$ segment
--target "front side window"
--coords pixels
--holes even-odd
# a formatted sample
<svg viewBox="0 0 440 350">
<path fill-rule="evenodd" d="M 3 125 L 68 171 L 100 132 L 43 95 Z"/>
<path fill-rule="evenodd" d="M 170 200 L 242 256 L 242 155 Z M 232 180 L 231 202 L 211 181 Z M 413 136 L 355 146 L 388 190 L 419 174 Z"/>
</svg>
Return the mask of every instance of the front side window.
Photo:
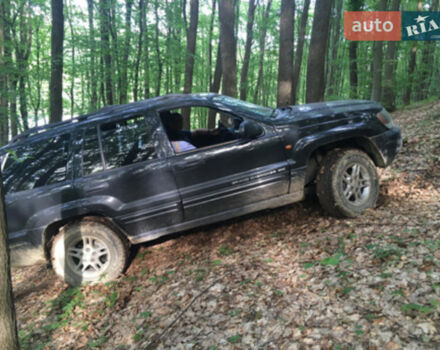
<svg viewBox="0 0 440 350">
<path fill-rule="evenodd" d="M 27 145 L 11 151 L 6 162 L 2 175 L 6 193 L 22 191 L 56 183 L 66 180 L 66 169 L 69 156 L 70 142 L 70 134 L 64 134 Z"/>
<path fill-rule="evenodd" d="M 84 175 L 92 174 L 107 169 L 113 169 L 132 164 L 157 158 L 156 147 L 156 142 L 158 142 L 156 135 L 159 124 L 157 120 L 153 118 L 146 118 L 143 116 L 138 116 L 103 124 L 97 127 L 93 127 L 85 131 L 83 151 L 83 169 Z M 102 155 L 100 146 L 102 146 Z"/>
</svg>

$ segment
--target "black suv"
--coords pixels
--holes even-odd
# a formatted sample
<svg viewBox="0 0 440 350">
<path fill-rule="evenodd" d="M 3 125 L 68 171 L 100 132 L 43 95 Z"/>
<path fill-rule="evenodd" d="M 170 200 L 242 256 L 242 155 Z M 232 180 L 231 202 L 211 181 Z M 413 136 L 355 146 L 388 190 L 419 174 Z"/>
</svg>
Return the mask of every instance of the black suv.
<svg viewBox="0 0 440 350">
<path fill-rule="evenodd" d="M 266 208 L 275 207 L 302 200 L 307 187 L 314 187 L 324 209 L 333 215 L 355 217 L 374 205 L 378 195 L 378 177 L 375 166 L 384 167 L 390 164 L 401 146 L 400 129 L 394 126 L 387 112 L 377 103 L 369 101 L 341 101 L 311 104 L 278 109 L 266 108 L 217 94 L 193 94 L 189 95 L 169 95 L 124 105 L 106 107 L 94 113 L 63 122 L 32 129 L 20 135 L 2 149 L 2 169 L 12 262 L 22 265 L 45 259 L 49 260 L 57 273 L 70 284 L 114 279 L 125 269 L 129 245 L 152 240 L 167 234 L 223 220 Z M 179 111 L 190 116 L 193 129 L 171 132 L 169 122 Z"/>
</svg>

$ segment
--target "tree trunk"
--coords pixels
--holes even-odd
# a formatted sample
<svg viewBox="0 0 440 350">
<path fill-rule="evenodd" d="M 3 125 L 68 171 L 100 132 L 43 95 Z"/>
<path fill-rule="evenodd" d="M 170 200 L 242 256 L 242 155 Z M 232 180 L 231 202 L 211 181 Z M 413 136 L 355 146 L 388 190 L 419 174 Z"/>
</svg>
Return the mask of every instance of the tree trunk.
<svg viewBox="0 0 440 350">
<path fill-rule="evenodd" d="M 214 74 L 214 78 L 212 83 L 210 87 L 210 92 L 217 93 L 220 91 L 221 80 L 222 76 L 221 52 L 221 45 L 219 41 L 217 53 L 216 64 Z M 215 119 L 216 111 L 210 109 L 208 117 L 208 128 L 210 129 L 215 128 Z"/>
<path fill-rule="evenodd" d="M 99 3 L 100 20 L 101 40 L 101 55 L 103 60 L 104 80 L 105 100 L 105 104 L 109 105 L 113 105 L 113 93 L 112 70 L 112 58 L 110 50 L 110 7 L 109 0 L 100 0 Z"/>
<path fill-rule="evenodd" d="M 421 61 L 419 67 L 419 83 L 417 89 L 417 100 L 423 100 L 427 98 L 429 94 L 429 90 L 431 79 L 429 78 L 433 75 L 434 60 L 434 56 L 436 45 L 436 41 L 428 41 L 422 46 L 421 55 Z M 430 12 L 438 12 L 439 1 L 437 0 L 432 0 L 430 8 Z M 419 11 L 421 11 L 422 6 L 419 6 Z M 419 2 L 420 5 L 422 2 Z"/>
<path fill-rule="evenodd" d="M 187 33 L 186 63 L 185 64 L 184 93 L 191 93 L 192 89 L 193 79 L 194 63 L 194 59 L 196 52 L 196 42 L 197 34 L 198 18 L 199 4 L 198 0 L 191 0 L 190 5 L 190 24 Z M 185 107 L 182 111 L 183 121 L 183 128 L 189 130 L 190 128 L 190 109 Z"/>
<path fill-rule="evenodd" d="M 320 101 L 324 100 L 325 84 L 325 58 L 327 50 L 328 40 L 329 22 L 331 11 L 332 1 L 326 0 L 317 0 L 315 6 L 314 18 L 313 22 L 308 60 L 307 72 L 306 103 Z"/>
<path fill-rule="evenodd" d="M 18 350 L 19 348 L 17 329 L 14 303 L 10 270 L 10 266 L 6 218 L 4 204 L 4 199 L 2 182 L 0 176 L 0 281 L 1 279 L 0 288 L 0 344 L 2 345 L 2 349 L 11 350 Z"/>
<path fill-rule="evenodd" d="M 383 41 L 375 41 L 373 44 L 373 53 L 372 72 L 373 76 L 372 77 L 372 84 L 371 99 L 375 101 L 380 101 L 382 90 L 382 77 L 383 55 Z M 385 11 L 387 6 L 387 0 L 380 0 L 379 3 L 378 11 Z"/>
<path fill-rule="evenodd" d="M 358 41 L 351 41 L 349 44 L 349 70 L 350 94 L 350 98 L 358 98 L 358 74 L 357 57 Z M 350 11 L 360 11 L 362 5 L 360 0 L 350 0 Z"/>
<path fill-rule="evenodd" d="M 336 94 L 337 88 L 337 76 L 339 75 L 341 62 L 338 60 L 338 56 L 341 38 L 340 39 L 340 34 L 341 20 L 343 0 L 337 0 L 336 9 L 336 15 L 334 19 L 333 25 L 333 29 L 331 43 L 331 47 L 329 63 L 329 68 L 327 76 L 328 77 L 327 94 L 328 96 L 332 96 Z"/>
<path fill-rule="evenodd" d="M 240 80 L 240 99 L 246 100 L 247 96 L 247 78 L 251 52 L 251 48 L 253 39 L 253 29 L 254 17 L 256 5 L 255 0 L 250 0 L 249 3 L 248 13 L 247 32 L 245 47 L 245 51 L 241 73 Z"/>
<path fill-rule="evenodd" d="M 213 52 L 212 45 L 213 35 L 216 6 L 216 0 L 212 0 L 212 12 L 210 22 L 209 32 L 208 53 L 208 65 L 209 69 L 208 76 L 208 81 L 210 88 L 212 84 L 212 50 Z"/>
<path fill-rule="evenodd" d="M 75 52 L 75 39 L 73 23 L 72 18 L 72 14 L 73 13 L 69 12 L 69 7 L 71 11 L 71 3 L 70 5 L 68 1 L 66 4 L 68 8 L 67 14 L 68 18 L 67 18 L 69 26 L 70 31 L 71 47 L 71 71 L 70 73 L 71 77 L 69 96 L 70 94 L 70 115 L 72 119 L 74 115 L 75 93 L 75 79 L 76 75 Z"/>
<path fill-rule="evenodd" d="M 408 70 L 408 76 L 407 85 L 403 99 L 404 106 L 410 104 L 411 100 L 411 93 L 413 89 L 414 71 L 415 71 L 417 56 L 417 43 L 415 42 L 411 50 L 409 63 Z"/>
<path fill-rule="evenodd" d="M 13 137 L 18 135 L 18 131 L 19 125 L 17 111 L 17 90 L 18 78 L 16 73 L 14 71 L 14 73 L 10 75 L 10 89 L 9 93 L 10 113 L 11 136 Z"/>
<path fill-rule="evenodd" d="M 268 1 L 266 8 L 263 14 L 263 27 L 261 30 L 261 34 L 259 40 L 259 67 L 255 89 L 254 96 L 254 103 L 258 103 L 259 93 L 261 89 L 263 77 L 264 69 L 263 65 L 264 61 L 265 45 L 267 30 L 267 24 L 271 6 L 271 0 Z"/>
<path fill-rule="evenodd" d="M 308 15 L 310 4 L 310 0 L 305 0 L 299 28 L 294 67 L 292 82 L 293 86 L 292 87 L 292 103 L 295 104 L 297 103 L 298 95 L 298 90 L 301 70 L 305 38 L 305 34 L 307 25 Z"/>
<path fill-rule="evenodd" d="M 95 67 L 96 62 L 95 58 L 96 54 L 96 49 L 94 31 L 94 0 L 87 0 L 88 5 L 89 37 L 90 66 L 90 89 L 91 95 L 89 111 L 95 111 L 98 107 L 97 84 L 97 79 Z"/>
<path fill-rule="evenodd" d="M 8 45 L 4 44 L 10 40 L 8 33 L 9 33 L 9 29 L 7 25 L 8 11 L 6 7 L 7 6 L 6 2 L 1 2 L 0 5 L 0 67 L 4 67 L 0 71 L 0 146 L 1 146 L 7 143 L 9 130 L 8 125 L 9 120 L 8 109 L 8 75 L 7 71 L 10 64 L 8 54 Z"/>
<path fill-rule="evenodd" d="M 63 56 L 64 26 L 63 4 L 63 0 L 51 0 L 52 6 L 52 21 L 51 44 L 51 69 L 50 92 L 50 123 L 61 121 L 63 112 L 62 99 L 62 94 Z"/>
<path fill-rule="evenodd" d="M 128 63 L 130 48 L 131 34 L 132 36 L 131 29 L 131 16 L 132 10 L 133 0 L 126 0 L 126 5 L 125 28 L 125 36 L 124 49 L 122 53 L 121 76 L 121 80 L 119 101 L 120 105 L 128 102 Z"/>
<path fill-rule="evenodd" d="M 295 7 L 295 0 L 282 0 L 281 4 L 280 27 L 280 41 L 279 58 L 278 75 L 277 98 L 277 106 L 280 107 L 291 105 L 293 104 L 292 97 L 293 60 L 294 29 Z"/>
<path fill-rule="evenodd" d="M 138 92 L 139 72 L 140 62 L 142 55 L 143 43 L 145 26 L 146 14 L 145 10 L 146 6 L 143 0 L 139 0 L 139 28 L 138 47 L 135 64 L 134 77 L 133 95 L 134 101 L 138 101 Z"/>
<path fill-rule="evenodd" d="M 158 0 L 155 0 L 155 21 L 156 19 L 155 28 L 155 45 L 156 51 L 157 67 L 158 71 L 157 78 L 157 82 L 155 94 L 158 96 L 160 95 L 161 86 L 162 70 L 162 62 L 160 49 L 159 40 L 159 23 L 158 4 Z"/>
<path fill-rule="evenodd" d="M 382 96 L 383 105 L 387 110 L 391 111 L 395 110 L 395 96 L 393 83 L 394 79 L 393 78 L 395 74 L 396 61 L 397 41 L 389 41 L 387 45 L 385 65 L 384 70 L 384 74 Z M 398 11 L 400 7 L 400 0 L 392 0 L 391 11 Z"/>
<path fill-rule="evenodd" d="M 234 31 L 235 17 L 233 0 L 221 0 L 219 4 L 220 34 L 221 53 L 222 71 L 228 73 L 223 75 L 223 83 L 222 88 L 223 94 L 233 97 L 237 97 L 237 73 L 236 50 L 236 40 Z"/>
</svg>

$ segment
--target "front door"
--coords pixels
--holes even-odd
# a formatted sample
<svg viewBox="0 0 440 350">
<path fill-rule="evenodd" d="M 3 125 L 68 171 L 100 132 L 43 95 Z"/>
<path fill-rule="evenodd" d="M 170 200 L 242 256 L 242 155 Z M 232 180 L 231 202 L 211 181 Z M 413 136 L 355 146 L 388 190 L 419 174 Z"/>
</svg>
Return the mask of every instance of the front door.
<svg viewBox="0 0 440 350">
<path fill-rule="evenodd" d="M 280 140 L 271 127 L 261 124 L 265 132 L 259 138 L 252 140 L 241 139 L 206 147 L 175 155 L 170 160 L 176 176 L 176 181 L 180 191 L 184 209 L 184 221 L 186 222 L 224 214 L 229 212 L 234 216 L 248 206 L 272 198 L 283 195 L 288 193 L 289 183 L 288 166 Z"/>
</svg>

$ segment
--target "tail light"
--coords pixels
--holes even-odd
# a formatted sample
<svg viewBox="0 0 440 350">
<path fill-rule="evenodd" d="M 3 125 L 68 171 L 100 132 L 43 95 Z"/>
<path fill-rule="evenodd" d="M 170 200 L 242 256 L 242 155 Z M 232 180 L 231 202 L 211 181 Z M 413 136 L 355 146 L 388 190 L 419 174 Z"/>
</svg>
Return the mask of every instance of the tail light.
<svg viewBox="0 0 440 350">
<path fill-rule="evenodd" d="M 392 128 L 393 126 L 393 122 L 390 115 L 386 110 L 387 109 L 383 109 L 378 113 L 377 112 L 376 116 L 381 123 L 388 128 Z"/>
</svg>

